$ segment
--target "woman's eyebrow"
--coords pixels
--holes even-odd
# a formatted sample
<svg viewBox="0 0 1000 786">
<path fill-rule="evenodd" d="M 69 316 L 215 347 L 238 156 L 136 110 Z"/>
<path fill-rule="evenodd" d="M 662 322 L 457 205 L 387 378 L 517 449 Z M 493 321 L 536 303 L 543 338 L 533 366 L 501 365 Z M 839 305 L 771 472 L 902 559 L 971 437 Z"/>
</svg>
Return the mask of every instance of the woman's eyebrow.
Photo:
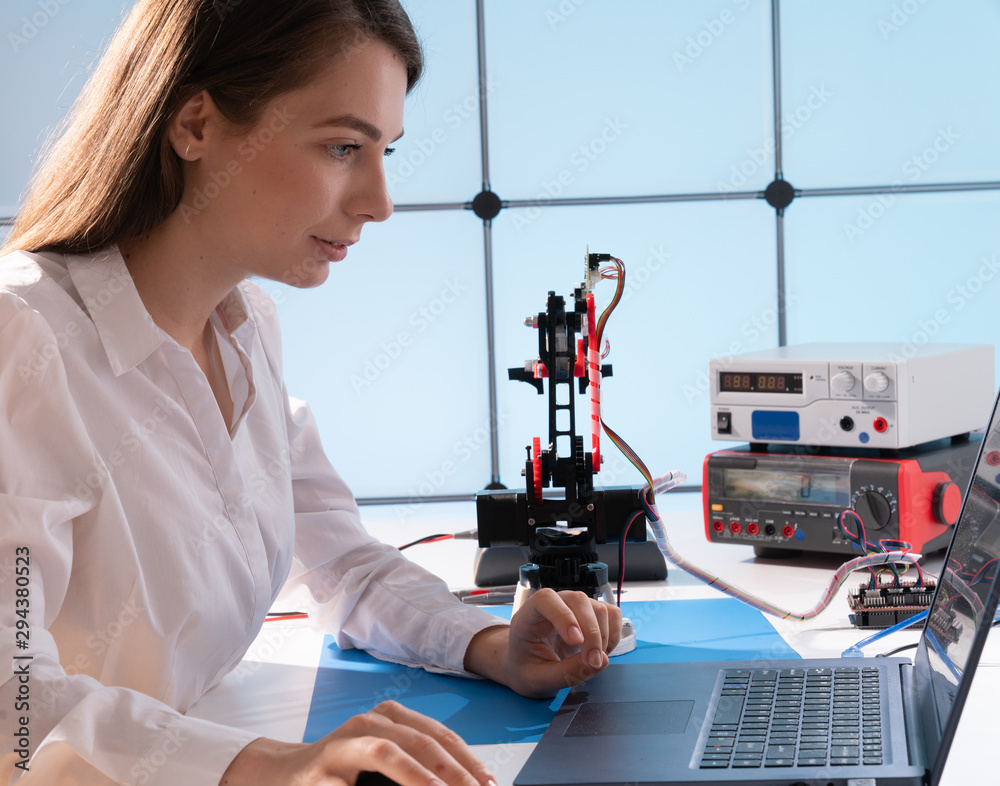
<svg viewBox="0 0 1000 786">
<path fill-rule="evenodd" d="M 381 130 L 369 122 L 355 115 L 349 114 L 345 114 L 322 121 L 315 124 L 313 128 L 319 128 L 329 126 L 349 127 L 369 137 L 372 141 L 377 142 L 381 140 L 382 134 Z M 396 139 L 398 140 L 403 134 L 402 130 Z"/>
</svg>

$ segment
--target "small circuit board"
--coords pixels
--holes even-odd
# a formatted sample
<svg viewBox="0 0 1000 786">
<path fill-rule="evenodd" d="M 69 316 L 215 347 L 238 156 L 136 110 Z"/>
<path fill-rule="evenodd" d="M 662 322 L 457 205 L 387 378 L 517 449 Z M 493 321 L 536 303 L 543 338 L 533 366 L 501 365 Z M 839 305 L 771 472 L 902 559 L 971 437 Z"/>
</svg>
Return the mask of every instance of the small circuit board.
<svg viewBox="0 0 1000 786">
<path fill-rule="evenodd" d="M 866 584 L 850 591 L 848 597 L 850 611 L 850 620 L 855 627 L 863 629 L 877 629 L 886 628 L 911 617 L 929 608 L 936 585 L 931 579 L 919 583 L 915 581 L 901 581 L 898 585 L 884 584 L 874 587 Z"/>
</svg>

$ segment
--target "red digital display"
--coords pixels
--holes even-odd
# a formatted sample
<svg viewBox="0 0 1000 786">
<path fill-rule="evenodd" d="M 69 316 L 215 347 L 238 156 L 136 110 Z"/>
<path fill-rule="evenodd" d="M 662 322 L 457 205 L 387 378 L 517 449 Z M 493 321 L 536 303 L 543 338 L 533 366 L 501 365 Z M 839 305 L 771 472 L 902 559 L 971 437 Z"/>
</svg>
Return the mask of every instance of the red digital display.
<svg viewBox="0 0 1000 786">
<path fill-rule="evenodd" d="M 803 393 L 803 377 L 801 373 L 743 372 L 720 372 L 719 385 L 720 392 L 786 393 Z"/>
</svg>

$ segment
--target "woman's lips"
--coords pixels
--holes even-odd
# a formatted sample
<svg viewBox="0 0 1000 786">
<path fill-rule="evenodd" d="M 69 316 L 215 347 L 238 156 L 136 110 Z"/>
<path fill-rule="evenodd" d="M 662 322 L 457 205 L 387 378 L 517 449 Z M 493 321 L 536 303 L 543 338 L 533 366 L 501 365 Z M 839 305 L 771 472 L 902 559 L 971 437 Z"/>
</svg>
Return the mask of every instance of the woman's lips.
<svg viewBox="0 0 1000 786">
<path fill-rule="evenodd" d="M 331 262 L 338 262 L 342 261 L 346 258 L 349 242 L 343 242 L 329 241 L 318 238 L 314 238 L 326 259 Z"/>
</svg>

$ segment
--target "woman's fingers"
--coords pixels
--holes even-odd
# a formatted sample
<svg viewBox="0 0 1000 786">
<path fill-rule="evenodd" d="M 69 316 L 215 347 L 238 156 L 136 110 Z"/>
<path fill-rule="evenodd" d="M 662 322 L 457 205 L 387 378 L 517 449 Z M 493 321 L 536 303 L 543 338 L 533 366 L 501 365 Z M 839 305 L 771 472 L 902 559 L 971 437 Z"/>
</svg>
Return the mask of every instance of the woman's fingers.
<svg viewBox="0 0 1000 786">
<path fill-rule="evenodd" d="M 365 758 L 369 763 L 362 770 L 376 770 L 407 786 L 425 786 L 433 779 L 455 786 L 485 786 L 492 782 L 492 775 L 458 735 L 439 722 L 394 702 L 384 702 L 363 715 L 356 716 L 329 736 L 341 739 L 346 737 L 363 738 L 367 749 Z"/>
<path fill-rule="evenodd" d="M 621 614 L 618 608 L 602 601 L 594 600 L 582 592 L 568 591 L 557 593 L 548 589 L 542 589 L 532 595 L 519 613 L 528 612 L 527 623 L 534 625 L 546 620 L 572 652 L 578 650 L 583 653 L 585 662 L 593 669 L 600 669 L 607 664 L 604 655 L 616 646 L 621 634 Z"/>
</svg>

